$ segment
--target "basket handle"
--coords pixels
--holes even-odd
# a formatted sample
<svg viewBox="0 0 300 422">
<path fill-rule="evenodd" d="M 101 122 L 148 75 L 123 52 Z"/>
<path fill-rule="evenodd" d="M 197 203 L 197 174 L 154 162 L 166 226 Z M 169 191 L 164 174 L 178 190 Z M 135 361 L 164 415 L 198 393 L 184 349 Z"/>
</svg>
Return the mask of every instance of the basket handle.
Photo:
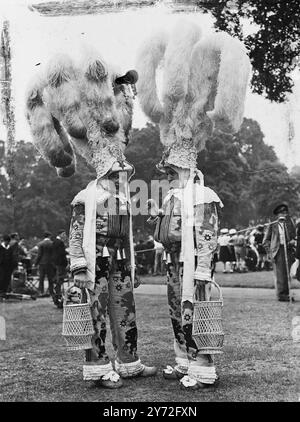
<svg viewBox="0 0 300 422">
<path fill-rule="evenodd" d="M 223 302 L 223 300 L 222 291 L 220 287 L 215 281 L 214 277 L 213 276 L 211 283 L 217 288 L 219 295 L 219 300 Z"/>
<path fill-rule="evenodd" d="M 91 305 L 91 300 L 89 290 L 86 288 L 82 288 L 84 289 L 80 289 L 82 290 L 82 294 L 81 299 L 82 297 L 81 303 L 86 303 L 90 305 Z M 85 294 L 85 300 L 87 301 L 83 302 L 84 296 L 84 292 Z"/>
<path fill-rule="evenodd" d="M 90 294 L 87 288 L 81 288 L 81 293 L 82 291 L 80 304 L 86 303 L 90 305 L 91 305 L 91 301 Z M 64 304 L 65 306 L 67 302 L 68 292 L 71 288 L 75 287 L 77 286 L 70 286 L 66 291 L 64 297 Z"/>
</svg>

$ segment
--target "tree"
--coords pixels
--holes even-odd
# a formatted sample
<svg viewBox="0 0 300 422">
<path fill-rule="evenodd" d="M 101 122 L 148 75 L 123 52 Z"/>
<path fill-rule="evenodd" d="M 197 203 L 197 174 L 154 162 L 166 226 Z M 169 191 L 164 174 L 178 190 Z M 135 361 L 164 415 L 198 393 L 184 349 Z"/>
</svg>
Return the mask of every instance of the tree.
<svg viewBox="0 0 300 422">
<path fill-rule="evenodd" d="M 14 105 L 12 95 L 12 70 L 11 57 L 9 21 L 5 20 L 3 23 L 3 27 L 1 33 L 0 65 L 0 73 L 2 85 L 1 92 L 1 102 L 3 107 L 4 115 L 3 121 L 7 132 L 7 140 L 6 171 L 9 176 L 8 179 L 9 196 L 6 197 L 6 201 L 10 201 L 11 210 L 12 216 L 10 224 L 14 225 L 15 219 L 16 202 L 15 201 L 15 193 L 16 189 L 15 182 L 14 153 L 15 149 L 15 120 Z"/>
<path fill-rule="evenodd" d="M 248 174 L 244 172 L 248 169 L 247 163 L 243 157 L 241 151 L 241 147 L 239 143 L 235 142 L 232 135 L 221 130 L 216 130 L 210 140 L 206 144 L 206 148 L 198 156 L 198 165 L 205 177 L 205 185 L 210 187 L 218 193 L 221 199 L 224 204 L 224 208 L 221 212 L 221 216 L 222 224 L 233 226 L 237 224 L 245 224 L 248 220 L 248 215 L 242 212 L 241 203 L 243 203 L 241 195 L 247 190 L 248 182 Z"/>
<path fill-rule="evenodd" d="M 272 146 L 270 146 L 264 143 L 264 136 L 258 123 L 258 122 L 252 119 L 244 118 L 240 129 L 238 133 L 233 136 L 233 142 L 236 142 L 241 150 L 242 155 L 246 160 L 250 171 L 257 169 L 261 161 L 264 160 L 272 162 L 278 161 L 276 154 Z"/>
<path fill-rule="evenodd" d="M 152 179 L 161 177 L 161 173 L 157 170 L 156 166 L 160 160 L 162 155 L 163 147 L 160 141 L 159 127 L 150 123 L 146 123 L 146 127 L 141 129 L 133 129 L 130 142 L 126 151 L 126 158 L 135 166 L 135 178 L 145 180 L 148 185 Z"/>
<path fill-rule="evenodd" d="M 232 227 L 246 227 L 250 220 L 266 219 L 272 216 L 272 208 L 279 201 L 288 201 L 293 212 L 297 212 L 297 205 L 300 201 L 299 194 L 299 183 L 300 177 L 296 175 L 289 175 L 286 167 L 279 162 L 273 148 L 264 142 L 264 136 L 258 123 L 254 120 L 245 118 L 239 131 L 233 135 L 228 132 L 225 126 L 220 127 L 207 142 L 204 150 L 198 154 L 198 166 L 205 176 L 205 185 L 210 187 L 217 192 L 224 204 L 224 208 L 220 212 L 221 225 Z M 164 177 L 156 168 L 156 164 L 160 161 L 163 148 L 160 142 L 158 127 L 152 124 L 147 124 L 146 128 L 134 130 L 132 140 L 126 153 L 128 160 L 134 164 L 136 169 L 135 177 L 146 181 L 149 186 L 151 180 Z M 151 232 L 151 228 L 146 223 L 146 217 L 137 215 L 134 219 L 134 226 L 144 232 Z M 273 173 L 279 176 L 273 177 Z"/>
<path fill-rule="evenodd" d="M 16 189 L 15 196 L 16 208 L 14 222 L 9 197 L 10 193 L 8 187 L 9 175 L 5 173 L 1 175 L 1 188 L 0 192 L 1 206 L 0 213 L 1 211 L 0 230 L 3 233 L 10 232 L 15 229 L 26 237 L 36 236 L 40 237 L 45 230 L 55 233 L 59 229 L 64 227 L 67 231 L 70 220 L 70 204 L 75 195 L 88 184 L 89 181 L 95 178 L 95 173 L 93 169 L 85 163 L 82 158 L 78 157 L 78 169 L 77 174 L 69 178 L 64 179 L 57 176 L 55 169 L 51 167 L 40 157 L 32 143 L 23 141 L 20 141 L 14 154 L 15 182 Z M 5 169 L 6 163 L 5 158 L 2 164 Z"/>
<path fill-rule="evenodd" d="M 221 0 L 217 1 L 189 0 L 175 1 L 189 6 L 193 4 L 204 12 L 209 13 L 215 18 L 214 25 L 217 30 L 227 32 L 243 41 L 248 49 L 250 58 L 253 68 L 253 74 L 251 82 L 253 92 L 260 94 L 273 101 L 280 102 L 286 100 L 286 94 L 292 90 L 293 84 L 290 74 L 299 64 L 300 50 L 300 9 L 298 0 Z M 253 28 L 258 29 L 254 34 L 244 35 L 243 25 L 244 19 Z"/>
<path fill-rule="evenodd" d="M 157 170 L 156 166 L 161 159 L 163 148 L 160 139 L 159 128 L 151 123 L 147 123 L 145 128 L 132 130 L 131 140 L 126 151 L 126 156 L 129 162 L 133 164 L 135 168 L 135 173 L 134 178 L 143 180 L 147 183 L 149 195 L 150 195 L 150 186 L 151 180 L 160 179 L 164 176 Z M 134 231 L 140 230 L 144 235 L 147 233 L 152 233 L 153 229 L 146 222 L 148 216 L 141 215 L 133 216 Z"/>
<path fill-rule="evenodd" d="M 254 175 L 251 181 L 251 193 L 255 203 L 257 214 L 262 217 L 267 217 L 272 215 L 272 211 L 275 206 L 282 202 L 288 203 L 291 215 L 299 215 L 300 209 L 300 199 L 299 195 L 300 187 L 300 177 L 291 176 L 288 174 L 285 166 L 277 162 L 264 161 L 260 163 L 260 168 L 264 170 L 263 172 L 259 173 L 259 172 Z"/>
<path fill-rule="evenodd" d="M 299 176 L 290 176 L 285 166 L 279 162 L 273 148 L 264 143 L 264 136 L 257 122 L 251 119 L 245 118 L 239 131 L 234 135 L 227 134 L 225 128 L 216 131 L 206 144 L 206 148 L 198 155 L 198 165 L 205 176 L 205 184 L 213 189 L 218 193 L 224 204 L 224 208 L 220 214 L 222 226 L 247 226 L 250 220 L 266 219 L 271 216 L 273 207 L 281 201 L 287 201 L 290 205 L 292 212 L 297 212 L 300 203 L 299 192 Z"/>
</svg>

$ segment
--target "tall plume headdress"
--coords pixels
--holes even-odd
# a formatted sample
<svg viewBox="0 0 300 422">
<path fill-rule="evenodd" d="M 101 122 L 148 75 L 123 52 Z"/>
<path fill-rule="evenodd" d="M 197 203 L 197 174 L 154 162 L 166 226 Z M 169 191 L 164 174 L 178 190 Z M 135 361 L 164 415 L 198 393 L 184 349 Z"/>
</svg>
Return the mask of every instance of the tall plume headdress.
<svg viewBox="0 0 300 422">
<path fill-rule="evenodd" d="M 45 159 L 53 166 L 57 168 L 58 175 L 65 177 L 71 176 L 75 171 L 76 166 L 75 151 L 84 157 L 96 170 L 98 179 L 106 174 L 112 167 L 114 163 L 119 162 L 122 166 L 125 161 L 124 150 L 127 144 L 132 122 L 133 104 L 133 93 L 131 88 L 136 82 L 138 77 L 136 71 L 132 70 L 123 75 L 115 69 L 111 68 L 96 52 L 88 53 L 80 62 L 75 62 L 67 54 L 54 56 L 33 79 L 27 90 L 26 103 L 26 113 L 35 145 Z"/>
<path fill-rule="evenodd" d="M 224 122 L 230 132 L 237 132 L 243 120 L 244 105 L 250 70 L 250 63 L 245 47 L 240 41 L 224 32 L 220 32 L 202 37 L 200 27 L 194 23 L 184 20 L 180 20 L 171 33 L 160 32 L 148 38 L 140 48 L 138 53 L 136 67 L 140 77 L 137 84 L 138 98 L 142 109 L 152 122 L 159 124 L 161 141 L 164 147 L 164 153 L 163 158 L 159 166 L 162 170 L 168 164 L 187 169 L 196 168 L 197 153 L 203 149 L 207 140 L 219 122 Z M 160 101 L 156 84 L 156 74 L 159 66 L 163 61 L 162 93 Z"/>
</svg>

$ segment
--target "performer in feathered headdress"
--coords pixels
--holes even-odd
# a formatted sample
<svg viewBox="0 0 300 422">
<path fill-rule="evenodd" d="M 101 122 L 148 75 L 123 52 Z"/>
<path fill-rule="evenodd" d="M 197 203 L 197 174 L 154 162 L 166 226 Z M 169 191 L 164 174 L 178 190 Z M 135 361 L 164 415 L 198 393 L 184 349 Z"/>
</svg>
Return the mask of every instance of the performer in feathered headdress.
<svg viewBox="0 0 300 422">
<path fill-rule="evenodd" d="M 137 354 L 137 331 L 133 284 L 135 280 L 131 209 L 128 182 L 134 170 L 132 165 L 126 161 L 124 154 L 132 121 L 133 93 L 131 89 L 137 80 L 137 72 L 131 70 L 122 76 L 104 62 L 102 58 L 96 54 L 85 58 L 81 63 L 74 63 L 70 57 L 66 56 L 55 57 L 47 66 L 40 78 L 30 87 L 27 98 L 27 114 L 35 145 L 43 155 L 57 170 L 59 175 L 65 177 L 72 175 L 75 170 L 75 150 L 94 166 L 98 177 L 75 197 L 72 203 L 72 217 L 69 238 L 71 269 L 77 288 L 87 288 L 90 292 L 94 332 L 91 349 L 86 350 L 86 361 L 83 367 L 83 380 L 94 380 L 99 385 L 109 388 L 118 388 L 123 384 L 120 377 L 149 376 L 156 374 L 156 368 L 143 365 Z M 111 361 L 106 352 L 106 321 L 107 313 L 109 314 L 115 358 Z"/>
<path fill-rule="evenodd" d="M 170 34 L 163 32 L 157 34 L 148 39 L 139 50 L 136 66 L 140 76 L 137 86 L 139 102 L 146 115 L 154 122 L 159 124 L 161 141 L 165 147 L 162 159 L 158 166 L 167 176 L 172 185 L 163 203 L 163 209 L 159 210 L 154 202 L 150 201 L 150 213 L 156 224 L 155 239 L 162 242 L 167 252 L 168 281 L 168 298 L 170 314 L 175 338 L 174 343 L 176 362 L 175 368 L 168 366 L 164 373 L 165 378 L 180 378 L 183 386 L 194 389 L 214 384 L 217 378 L 212 356 L 201 352 L 197 347 L 192 335 L 193 304 L 195 296 L 203 300 L 209 300 L 213 252 L 217 246 L 217 233 L 218 223 L 217 206 L 222 204 L 216 193 L 204 185 L 203 175 L 197 168 L 197 153 L 205 147 L 205 143 L 219 122 L 226 126 L 226 130 L 233 132 L 237 131 L 242 121 L 245 97 L 250 68 L 245 48 L 241 42 L 222 32 L 203 37 L 198 25 L 181 20 Z M 156 85 L 156 73 L 163 60 L 163 76 L 161 102 L 159 98 Z"/>
</svg>

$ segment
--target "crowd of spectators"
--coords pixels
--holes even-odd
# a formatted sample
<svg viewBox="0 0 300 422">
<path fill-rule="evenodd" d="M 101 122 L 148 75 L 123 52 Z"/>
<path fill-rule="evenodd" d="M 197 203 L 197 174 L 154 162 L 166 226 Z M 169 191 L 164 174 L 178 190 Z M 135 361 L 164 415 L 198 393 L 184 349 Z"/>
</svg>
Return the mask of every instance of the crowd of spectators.
<svg viewBox="0 0 300 422">
<path fill-rule="evenodd" d="M 38 279 L 38 285 L 36 289 L 37 296 L 51 296 L 55 305 L 62 308 L 62 303 L 61 286 L 67 276 L 67 272 L 69 266 L 66 246 L 67 242 L 67 236 L 65 230 L 61 229 L 55 237 L 50 232 L 45 232 L 42 240 L 38 242 L 31 248 L 28 247 L 24 238 L 20 238 L 19 233 L 6 234 L 2 236 L 2 240 L 0 246 L 0 296 L 4 296 L 11 291 L 16 292 L 25 293 L 31 290 L 29 286 L 34 287 L 33 283 L 29 283 L 29 280 Z M 45 292 L 45 282 L 46 277 L 48 282 L 48 288 Z"/>
<path fill-rule="evenodd" d="M 271 258 L 262 244 L 264 236 L 265 227 L 262 223 L 254 227 L 243 230 L 221 228 L 218 240 L 218 247 L 213 257 L 214 270 L 218 261 L 222 264 L 222 268 L 224 273 L 259 271 L 265 270 L 268 271 L 272 269 L 272 263 Z M 138 275 L 160 275 L 166 273 L 166 261 L 167 257 L 162 244 L 154 240 L 153 236 L 149 235 L 143 240 L 140 230 L 138 234 L 138 239 L 135 245 L 135 255 Z"/>
</svg>

